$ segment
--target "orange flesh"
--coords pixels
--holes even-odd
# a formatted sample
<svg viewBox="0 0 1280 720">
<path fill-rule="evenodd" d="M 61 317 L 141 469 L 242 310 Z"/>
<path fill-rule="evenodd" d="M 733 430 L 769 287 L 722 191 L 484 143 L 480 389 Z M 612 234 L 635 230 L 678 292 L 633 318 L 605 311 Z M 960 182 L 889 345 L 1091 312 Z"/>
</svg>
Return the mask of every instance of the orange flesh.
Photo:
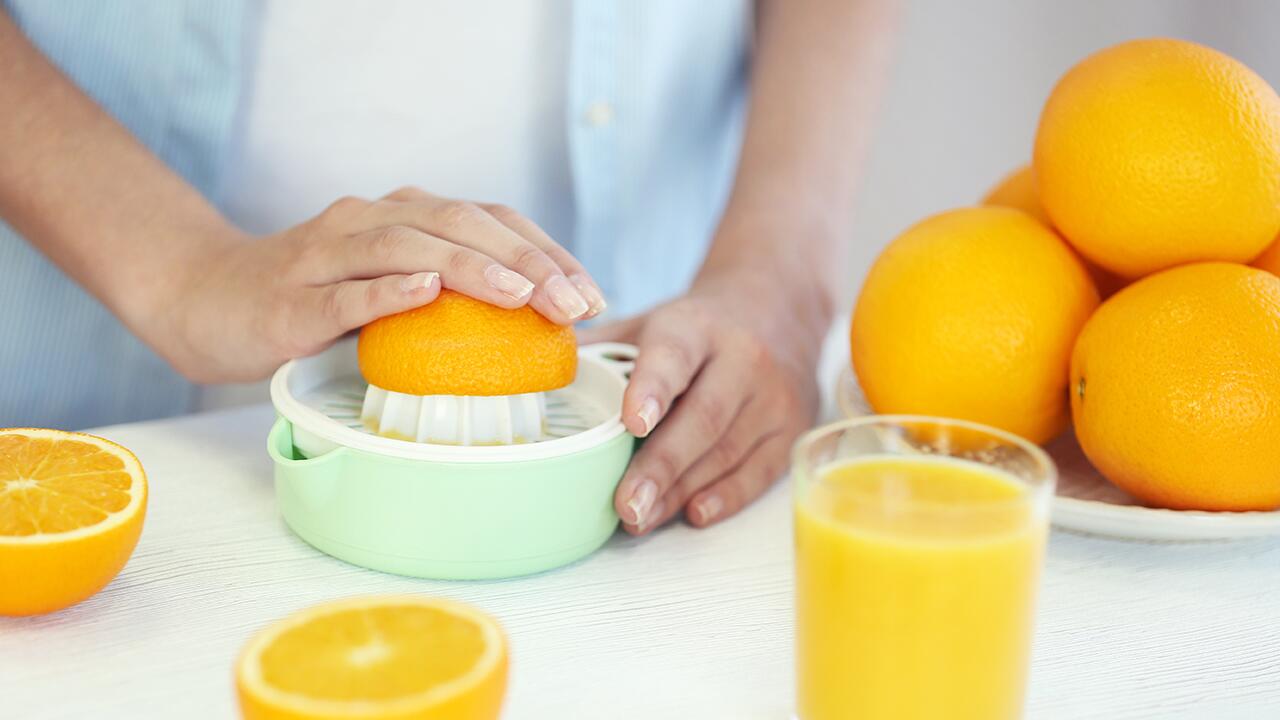
<svg viewBox="0 0 1280 720">
<path fill-rule="evenodd" d="M 20 434 L 0 435 L 0 536 L 23 536 L 66 532 L 97 524 L 129 505 L 133 481 L 120 458 L 93 445 L 81 441 L 34 438 Z"/>
<path fill-rule="evenodd" d="M 485 650 L 485 639 L 479 627 L 436 609 L 391 606 L 347 610 L 323 617 L 282 633 L 262 654 L 263 679 L 269 685 L 283 691 L 326 700 L 387 700 L 419 694 L 460 677 L 470 669 Z"/>
</svg>

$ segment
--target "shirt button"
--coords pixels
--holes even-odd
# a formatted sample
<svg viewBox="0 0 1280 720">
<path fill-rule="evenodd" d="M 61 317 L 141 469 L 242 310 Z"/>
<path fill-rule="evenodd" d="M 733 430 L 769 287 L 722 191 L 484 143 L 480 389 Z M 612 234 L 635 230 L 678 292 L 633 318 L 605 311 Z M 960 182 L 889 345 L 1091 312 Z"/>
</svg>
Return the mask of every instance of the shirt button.
<svg viewBox="0 0 1280 720">
<path fill-rule="evenodd" d="M 614 117 L 614 109 L 613 105 L 605 101 L 596 101 L 589 105 L 584 114 L 584 118 L 587 124 L 593 127 L 603 127 L 611 123 Z"/>
</svg>

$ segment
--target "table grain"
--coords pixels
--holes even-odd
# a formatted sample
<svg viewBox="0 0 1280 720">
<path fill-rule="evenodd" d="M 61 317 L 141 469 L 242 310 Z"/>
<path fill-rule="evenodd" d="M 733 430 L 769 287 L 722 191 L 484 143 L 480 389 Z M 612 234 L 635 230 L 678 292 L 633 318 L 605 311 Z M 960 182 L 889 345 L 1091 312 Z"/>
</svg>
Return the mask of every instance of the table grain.
<svg viewBox="0 0 1280 720">
<path fill-rule="evenodd" d="M 523 579 L 480 582 L 439 582 L 398 577 L 362 569 L 321 554 L 291 534 L 277 514 L 264 439 L 274 416 L 269 405 L 98 430 L 135 451 L 148 471 L 152 495 L 142 539 L 124 572 L 102 592 L 80 605 L 40 618 L 0 618 L 0 717 L 48 720 L 95 718 L 234 718 L 232 665 L 247 637 L 272 620 L 319 601 L 371 593 L 423 593 L 462 599 L 497 615 L 510 635 L 513 663 L 506 718 L 514 720 L 697 718 L 785 720 L 791 706 L 791 535 L 787 481 L 730 522 L 700 532 L 677 522 L 642 540 L 617 534 L 601 551 L 571 566 Z M 1034 719 L 1088 720 L 1280 718 L 1280 542 L 1275 539 L 1191 544 L 1140 543 L 1053 532 L 1039 611 L 1028 715 Z"/>
</svg>

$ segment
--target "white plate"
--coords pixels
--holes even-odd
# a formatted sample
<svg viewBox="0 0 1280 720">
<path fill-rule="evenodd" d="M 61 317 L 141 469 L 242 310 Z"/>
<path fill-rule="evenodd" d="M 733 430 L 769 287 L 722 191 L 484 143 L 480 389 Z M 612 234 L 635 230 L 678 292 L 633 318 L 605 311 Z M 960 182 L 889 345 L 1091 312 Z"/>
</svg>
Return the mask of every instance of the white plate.
<svg viewBox="0 0 1280 720">
<path fill-rule="evenodd" d="M 1059 469 L 1059 480 L 1052 508 L 1052 523 L 1063 529 L 1128 539 L 1173 541 L 1230 539 L 1280 534 L 1280 511 L 1234 512 L 1180 511 L 1146 507 L 1104 479 L 1092 466 L 1082 452 L 1071 432 L 1051 442 L 1046 448 Z M 872 413 L 847 362 L 839 370 L 834 389 L 838 411 L 849 418 Z"/>
</svg>

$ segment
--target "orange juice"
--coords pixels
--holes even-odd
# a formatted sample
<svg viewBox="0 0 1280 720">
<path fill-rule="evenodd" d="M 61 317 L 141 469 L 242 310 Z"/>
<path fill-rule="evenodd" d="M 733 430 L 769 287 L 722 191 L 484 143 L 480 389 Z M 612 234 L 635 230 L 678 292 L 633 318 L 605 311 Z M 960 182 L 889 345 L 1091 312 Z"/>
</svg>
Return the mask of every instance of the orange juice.
<svg viewBox="0 0 1280 720">
<path fill-rule="evenodd" d="M 985 465 L 947 457 L 874 454 L 818 467 L 795 501 L 798 704 L 800 720 L 994 720 L 1020 717 L 1029 655 L 1033 605 L 1046 532 L 1046 515 L 1015 476 Z"/>
</svg>

